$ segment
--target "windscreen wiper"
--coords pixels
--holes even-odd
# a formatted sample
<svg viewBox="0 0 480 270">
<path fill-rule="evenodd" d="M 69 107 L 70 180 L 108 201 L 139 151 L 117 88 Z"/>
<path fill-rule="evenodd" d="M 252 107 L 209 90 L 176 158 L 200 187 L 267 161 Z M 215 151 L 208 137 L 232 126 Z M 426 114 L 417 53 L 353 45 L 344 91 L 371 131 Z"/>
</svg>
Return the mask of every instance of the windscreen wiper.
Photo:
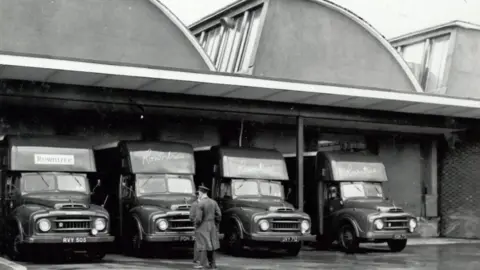
<svg viewBox="0 0 480 270">
<path fill-rule="evenodd" d="M 77 176 L 73 175 L 72 174 L 73 177 L 80 187 L 83 187 L 82 183 L 78 180 Z"/>
<path fill-rule="evenodd" d="M 140 188 L 144 188 L 142 187 L 144 186 L 155 176 L 153 175 L 151 176 L 149 176 L 146 180 L 140 187 Z"/>
<path fill-rule="evenodd" d="M 50 188 L 50 186 L 43 176 L 42 174 L 37 172 L 36 174 L 38 174 L 48 188 Z"/>
</svg>

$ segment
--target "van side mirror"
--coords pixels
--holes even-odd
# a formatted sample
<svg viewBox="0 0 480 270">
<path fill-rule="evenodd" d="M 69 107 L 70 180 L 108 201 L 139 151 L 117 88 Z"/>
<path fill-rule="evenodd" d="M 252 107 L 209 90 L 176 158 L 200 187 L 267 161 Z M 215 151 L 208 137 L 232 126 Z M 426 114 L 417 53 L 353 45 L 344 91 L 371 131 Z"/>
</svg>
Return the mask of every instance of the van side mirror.
<svg viewBox="0 0 480 270">
<path fill-rule="evenodd" d="M 96 189 L 101 186 L 101 180 L 99 179 L 97 179 L 97 183 L 93 189 L 92 190 L 91 195 L 93 195 L 94 194 Z"/>
<path fill-rule="evenodd" d="M 14 196 L 17 191 L 17 187 L 13 185 L 9 184 L 8 186 L 7 184 L 7 190 L 9 190 L 7 194 L 8 195 L 6 196 L 10 198 Z"/>
<path fill-rule="evenodd" d="M 134 192 L 132 188 L 128 186 L 125 182 L 122 182 L 122 187 L 123 189 L 122 194 L 123 192 L 122 197 L 130 197 Z"/>
<path fill-rule="evenodd" d="M 286 196 L 286 200 L 288 200 L 292 192 L 292 188 L 288 188 L 287 195 Z"/>
</svg>

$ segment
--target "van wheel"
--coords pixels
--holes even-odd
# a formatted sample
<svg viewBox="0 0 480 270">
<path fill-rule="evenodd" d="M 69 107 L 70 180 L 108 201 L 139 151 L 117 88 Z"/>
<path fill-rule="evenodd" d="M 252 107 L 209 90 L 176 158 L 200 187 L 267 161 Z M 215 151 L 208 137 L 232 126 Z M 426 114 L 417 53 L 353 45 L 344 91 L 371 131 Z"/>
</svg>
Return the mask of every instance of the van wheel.
<svg viewBox="0 0 480 270">
<path fill-rule="evenodd" d="M 231 227 L 226 233 L 225 238 L 227 250 L 228 253 L 235 256 L 240 256 L 243 252 L 243 242 L 240 236 L 240 230 L 239 225 L 235 224 L 231 226 Z"/>
<path fill-rule="evenodd" d="M 15 228 L 11 228 L 7 236 L 7 245 L 6 252 L 7 250 L 7 255 L 11 260 L 16 261 L 21 261 L 25 260 L 25 253 L 22 246 L 21 245 L 21 236 L 19 230 Z"/>
<path fill-rule="evenodd" d="M 359 246 L 359 240 L 357 236 L 356 235 L 354 227 L 350 224 L 346 224 L 342 226 L 341 227 L 339 231 L 339 241 L 341 246 L 344 251 L 349 252 L 354 252 L 358 250 Z"/>
<path fill-rule="evenodd" d="M 301 243 L 294 243 L 296 244 L 292 244 L 287 247 L 287 252 L 288 256 L 297 257 L 301 250 Z"/>
<path fill-rule="evenodd" d="M 407 239 L 402 239 L 404 240 L 389 240 L 387 243 L 389 247 L 392 252 L 400 252 L 404 250 L 406 246 L 407 242 Z"/>
<path fill-rule="evenodd" d="M 136 233 L 133 233 L 131 237 L 131 247 L 132 255 L 136 257 L 143 257 L 147 254 L 144 253 L 144 243 L 142 239 L 141 238 L 141 233 L 139 229 L 136 229 Z"/>
</svg>

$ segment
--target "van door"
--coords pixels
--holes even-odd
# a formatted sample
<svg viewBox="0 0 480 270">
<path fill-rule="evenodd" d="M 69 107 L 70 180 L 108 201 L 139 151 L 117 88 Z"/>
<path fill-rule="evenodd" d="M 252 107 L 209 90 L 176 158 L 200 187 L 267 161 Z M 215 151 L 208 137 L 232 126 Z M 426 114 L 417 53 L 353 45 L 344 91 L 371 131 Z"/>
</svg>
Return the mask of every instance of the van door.
<svg viewBox="0 0 480 270">
<path fill-rule="evenodd" d="M 121 235 L 128 235 L 130 228 L 129 224 L 130 220 L 130 213 L 129 215 L 130 210 L 133 206 L 135 196 L 134 189 L 134 177 L 131 175 L 120 175 L 119 188 L 120 192 L 119 197 L 119 223 L 120 231 Z"/>
</svg>

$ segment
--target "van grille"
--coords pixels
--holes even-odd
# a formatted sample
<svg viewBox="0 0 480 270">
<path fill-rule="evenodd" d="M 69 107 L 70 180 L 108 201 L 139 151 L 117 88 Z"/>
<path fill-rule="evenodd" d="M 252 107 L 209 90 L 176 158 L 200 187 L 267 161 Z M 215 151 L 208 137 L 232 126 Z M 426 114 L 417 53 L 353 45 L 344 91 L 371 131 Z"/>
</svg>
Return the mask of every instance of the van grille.
<svg viewBox="0 0 480 270">
<path fill-rule="evenodd" d="M 192 231 L 194 230 L 194 226 L 188 215 L 181 215 L 177 216 L 173 216 L 168 219 L 169 225 L 169 230 L 172 231 Z"/>
<path fill-rule="evenodd" d="M 52 225 L 54 231 L 66 231 L 71 232 L 71 231 L 75 232 L 80 231 L 88 231 L 91 229 L 92 225 L 92 219 L 89 217 L 82 216 L 78 217 L 56 217 Z"/>
<path fill-rule="evenodd" d="M 384 225 L 384 230 L 404 230 L 408 229 L 409 221 L 407 217 L 393 217 L 389 218 L 385 218 L 384 220 L 385 226 Z"/>
<path fill-rule="evenodd" d="M 297 219 L 279 218 L 275 218 L 271 220 L 271 229 L 272 231 L 281 232 L 298 232 L 301 230 L 300 227 L 300 221 L 301 220 Z"/>
</svg>

